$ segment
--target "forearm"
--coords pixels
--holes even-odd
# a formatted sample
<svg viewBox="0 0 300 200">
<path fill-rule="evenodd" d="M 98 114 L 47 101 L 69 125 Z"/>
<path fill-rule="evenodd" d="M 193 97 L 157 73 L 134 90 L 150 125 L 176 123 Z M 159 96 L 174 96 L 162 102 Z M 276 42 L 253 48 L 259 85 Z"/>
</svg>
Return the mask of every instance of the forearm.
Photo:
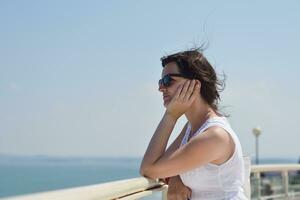
<svg viewBox="0 0 300 200">
<path fill-rule="evenodd" d="M 170 136 L 177 121 L 177 120 L 166 112 L 163 117 L 158 126 L 153 136 L 152 137 L 144 156 L 143 161 L 142 161 L 140 170 L 142 170 L 150 166 L 155 164 L 155 163 L 165 152 L 168 141 Z"/>
</svg>

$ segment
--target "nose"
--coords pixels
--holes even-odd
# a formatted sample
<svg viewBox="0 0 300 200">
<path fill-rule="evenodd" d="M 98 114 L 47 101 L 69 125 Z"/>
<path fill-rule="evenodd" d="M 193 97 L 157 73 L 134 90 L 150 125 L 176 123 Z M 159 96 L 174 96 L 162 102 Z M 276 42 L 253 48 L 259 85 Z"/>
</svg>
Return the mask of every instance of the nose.
<svg viewBox="0 0 300 200">
<path fill-rule="evenodd" d="M 166 87 L 161 84 L 160 83 L 158 89 L 161 93 L 162 92 L 166 91 Z"/>
</svg>

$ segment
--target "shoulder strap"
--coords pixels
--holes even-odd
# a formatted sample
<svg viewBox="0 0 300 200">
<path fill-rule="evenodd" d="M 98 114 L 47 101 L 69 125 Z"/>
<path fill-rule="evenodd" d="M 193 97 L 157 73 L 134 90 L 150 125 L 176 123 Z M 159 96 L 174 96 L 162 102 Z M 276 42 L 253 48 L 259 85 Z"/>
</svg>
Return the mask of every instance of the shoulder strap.
<svg viewBox="0 0 300 200">
<path fill-rule="evenodd" d="M 180 145 L 181 146 L 187 142 L 188 136 L 190 132 L 191 128 L 191 126 L 189 122 L 188 121 L 188 125 L 187 128 L 185 132 L 185 134 Z"/>
</svg>

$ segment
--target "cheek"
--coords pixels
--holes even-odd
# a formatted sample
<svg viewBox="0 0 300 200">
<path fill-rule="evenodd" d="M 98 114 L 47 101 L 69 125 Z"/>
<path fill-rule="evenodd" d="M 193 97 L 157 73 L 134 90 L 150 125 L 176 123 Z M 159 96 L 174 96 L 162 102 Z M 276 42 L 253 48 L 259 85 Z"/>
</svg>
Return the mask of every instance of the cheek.
<svg viewBox="0 0 300 200">
<path fill-rule="evenodd" d="M 171 98 L 175 95 L 176 91 L 176 87 L 175 89 L 169 90 L 168 93 Z"/>
<path fill-rule="evenodd" d="M 173 96 L 182 84 L 183 86 L 183 83 L 176 83 L 178 84 L 174 84 L 170 89 L 170 94 L 171 92 Z"/>
</svg>

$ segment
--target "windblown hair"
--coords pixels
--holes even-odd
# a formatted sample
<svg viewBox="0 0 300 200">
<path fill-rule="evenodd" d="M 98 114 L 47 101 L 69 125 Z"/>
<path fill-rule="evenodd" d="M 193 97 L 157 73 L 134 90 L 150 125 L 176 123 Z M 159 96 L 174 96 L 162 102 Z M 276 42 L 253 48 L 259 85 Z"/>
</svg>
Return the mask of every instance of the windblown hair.
<svg viewBox="0 0 300 200">
<path fill-rule="evenodd" d="M 198 79 L 201 83 L 200 93 L 202 97 L 207 103 L 210 106 L 216 111 L 219 111 L 218 105 L 220 100 L 220 92 L 224 90 L 225 86 L 225 75 L 223 72 L 224 78 L 223 80 L 218 79 L 217 75 L 214 69 L 208 61 L 204 56 L 202 47 L 192 48 L 192 49 L 165 56 L 161 58 L 162 66 L 165 67 L 165 65 L 171 62 L 174 62 L 178 65 L 180 73 L 186 76 L 194 79 Z"/>
</svg>

